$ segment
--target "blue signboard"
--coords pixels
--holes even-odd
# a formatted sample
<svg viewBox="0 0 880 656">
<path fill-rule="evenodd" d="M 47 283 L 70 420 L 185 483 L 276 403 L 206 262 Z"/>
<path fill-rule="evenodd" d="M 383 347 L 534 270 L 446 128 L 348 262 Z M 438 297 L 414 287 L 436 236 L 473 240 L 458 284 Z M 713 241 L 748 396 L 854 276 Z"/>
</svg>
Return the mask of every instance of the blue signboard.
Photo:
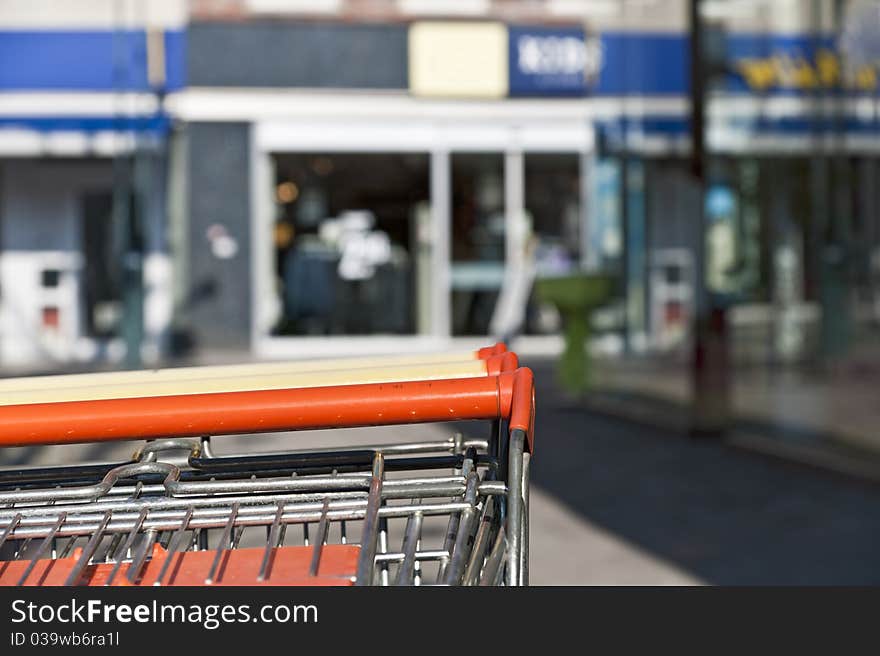
<svg viewBox="0 0 880 656">
<path fill-rule="evenodd" d="M 147 36 L 144 30 L 35 31 L 1 30 L 0 35 L 0 91 L 151 91 L 147 73 Z M 186 48 L 186 32 L 182 30 L 168 30 L 164 32 L 165 91 L 179 90 L 185 86 Z"/>
<path fill-rule="evenodd" d="M 588 40 L 584 30 L 576 27 L 566 28 L 520 27 L 511 26 L 509 30 L 509 92 L 511 96 L 577 96 L 586 94 L 599 68 L 599 45 Z"/>
<path fill-rule="evenodd" d="M 601 35 L 601 55 L 596 83 L 591 90 L 594 95 L 605 96 L 678 96 L 687 95 L 689 90 L 688 65 L 689 41 L 685 34 L 665 34 L 605 31 Z"/>
<path fill-rule="evenodd" d="M 728 64 L 731 71 L 728 82 L 728 89 L 734 92 L 783 95 L 812 95 L 817 91 L 844 90 L 850 94 L 875 94 L 878 89 L 878 67 L 872 63 L 862 63 L 855 66 L 845 66 L 839 50 L 836 36 L 829 34 L 732 34 L 727 37 Z"/>
</svg>

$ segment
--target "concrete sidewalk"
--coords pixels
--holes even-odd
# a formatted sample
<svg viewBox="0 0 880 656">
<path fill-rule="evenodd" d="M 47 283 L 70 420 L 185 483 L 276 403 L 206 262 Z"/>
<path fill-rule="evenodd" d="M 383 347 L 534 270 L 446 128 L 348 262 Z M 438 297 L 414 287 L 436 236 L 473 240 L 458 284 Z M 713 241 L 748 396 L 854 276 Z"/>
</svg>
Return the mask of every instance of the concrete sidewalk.
<svg viewBox="0 0 880 656">
<path fill-rule="evenodd" d="M 563 400 L 544 367 L 538 367 L 538 404 L 536 447 L 532 467 L 533 486 L 553 501 L 553 510 L 545 511 L 545 521 L 556 515 L 574 531 L 582 529 L 578 542 L 560 541 L 554 552 L 533 559 L 533 568 L 546 567 L 540 577 L 549 581 L 580 580 L 592 583 L 646 583 L 699 581 L 711 584 L 880 584 L 880 561 L 875 546 L 880 530 L 880 485 L 748 451 L 720 441 L 693 440 L 676 431 L 592 411 Z M 567 554 L 578 549 L 583 555 L 573 564 Z M 551 538 L 533 534 L 533 540 L 555 545 Z M 611 536 L 614 545 L 605 552 L 605 536 Z"/>
</svg>

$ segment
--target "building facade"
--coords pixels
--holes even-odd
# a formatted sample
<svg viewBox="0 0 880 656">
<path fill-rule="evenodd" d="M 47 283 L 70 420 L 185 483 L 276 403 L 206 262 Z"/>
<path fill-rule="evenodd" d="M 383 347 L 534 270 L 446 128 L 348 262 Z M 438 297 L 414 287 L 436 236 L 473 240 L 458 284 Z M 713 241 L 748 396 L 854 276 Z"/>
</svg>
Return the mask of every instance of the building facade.
<svg viewBox="0 0 880 656">
<path fill-rule="evenodd" d="M 0 8 L 0 361 L 7 367 L 30 367 L 125 357 L 127 341 L 142 344 L 133 357 L 156 360 L 166 348 L 171 316 L 171 270 L 167 237 L 166 181 L 167 139 L 172 124 L 163 107 L 165 95 L 183 88 L 187 10 L 185 3 L 129 3 L 93 0 L 86 2 L 4 2 Z"/>
<path fill-rule="evenodd" d="M 707 144 L 710 154 L 704 202 L 690 174 L 688 4 L 685 0 L 361 1 L 210 0 L 190 3 L 84 2 L 93 13 L 64 11 L 47 0 L 8 13 L 0 42 L 7 52 L 0 69 L 0 217 L 1 351 L 6 362 L 119 356 L 138 334 L 123 318 L 139 315 L 146 358 L 172 353 L 179 342 L 275 357 L 438 348 L 503 332 L 505 315 L 521 320 L 524 342 L 537 351 L 558 349 L 559 317 L 534 301 L 511 311 L 524 280 L 579 269 L 609 270 L 620 280 L 616 299 L 599 318 L 609 350 L 675 350 L 686 343 L 696 290 L 696 253 L 704 251 L 708 290 L 729 300 L 745 358 L 792 358 L 842 348 L 877 318 L 880 271 L 877 182 L 878 115 L 876 70 L 857 3 L 804 0 L 703 1 L 709 67 Z M 50 79 L 39 63 L 71 61 Z M 137 218 L 137 228 L 119 228 L 120 217 Z M 102 61 L 87 65 L 84 52 Z"/>
</svg>

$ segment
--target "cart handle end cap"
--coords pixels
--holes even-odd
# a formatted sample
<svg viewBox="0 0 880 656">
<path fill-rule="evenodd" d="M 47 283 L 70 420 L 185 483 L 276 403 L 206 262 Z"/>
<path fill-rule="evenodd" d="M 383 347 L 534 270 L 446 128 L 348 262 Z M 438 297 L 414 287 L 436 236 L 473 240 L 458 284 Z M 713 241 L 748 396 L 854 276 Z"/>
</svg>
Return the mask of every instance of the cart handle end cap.
<svg viewBox="0 0 880 656">
<path fill-rule="evenodd" d="M 534 374 L 529 368 L 521 367 L 512 374 L 513 378 L 510 401 L 509 422 L 510 430 L 518 429 L 524 431 L 527 437 L 527 447 L 529 452 L 533 452 L 534 442 L 535 408 Z"/>
<path fill-rule="evenodd" d="M 491 356 L 484 360 L 487 374 L 493 376 L 506 372 L 514 372 L 519 366 L 518 357 L 514 352 L 509 351 Z"/>
<path fill-rule="evenodd" d="M 487 359 L 492 356 L 504 353 L 508 351 L 506 344 L 502 342 L 499 342 L 491 346 L 481 348 L 476 351 L 476 359 Z"/>
</svg>

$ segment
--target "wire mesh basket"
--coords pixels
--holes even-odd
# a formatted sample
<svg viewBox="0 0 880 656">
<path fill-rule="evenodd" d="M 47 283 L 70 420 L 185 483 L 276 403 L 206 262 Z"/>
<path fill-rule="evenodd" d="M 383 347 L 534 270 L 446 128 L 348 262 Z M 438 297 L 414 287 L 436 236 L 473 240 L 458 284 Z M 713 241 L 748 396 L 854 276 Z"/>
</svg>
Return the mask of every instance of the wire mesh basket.
<svg viewBox="0 0 880 656">
<path fill-rule="evenodd" d="M 56 389 L 74 389 L 77 397 L 0 405 L 0 446 L 141 438 L 149 440 L 128 462 L 61 466 L 0 472 L 0 585 L 525 585 L 528 571 L 528 465 L 533 432 L 534 396 L 530 370 L 518 367 L 514 354 L 501 354 L 478 352 L 479 366 L 456 378 L 433 378 L 451 372 L 434 361 L 418 376 L 389 367 L 369 374 L 350 365 L 343 384 L 326 385 L 328 368 L 293 387 L 260 387 L 217 369 L 214 373 L 235 391 L 200 392 L 197 374 L 172 394 L 124 396 L 146 388 L 138 383 L 106 378 L 93 385 L 64 387 L 70 378 L 57 380 Z M 217 455 L 212 447 L 213 435 L 319 428 L 343 428 L 461 420 L 482 421 L 486 426 L 483 436 L 472 440 L 450 429 L 448 439 L 323 450 Z M 95 392 L 103 382 L 117 391 L 103 396 Z"/>
</svg>

